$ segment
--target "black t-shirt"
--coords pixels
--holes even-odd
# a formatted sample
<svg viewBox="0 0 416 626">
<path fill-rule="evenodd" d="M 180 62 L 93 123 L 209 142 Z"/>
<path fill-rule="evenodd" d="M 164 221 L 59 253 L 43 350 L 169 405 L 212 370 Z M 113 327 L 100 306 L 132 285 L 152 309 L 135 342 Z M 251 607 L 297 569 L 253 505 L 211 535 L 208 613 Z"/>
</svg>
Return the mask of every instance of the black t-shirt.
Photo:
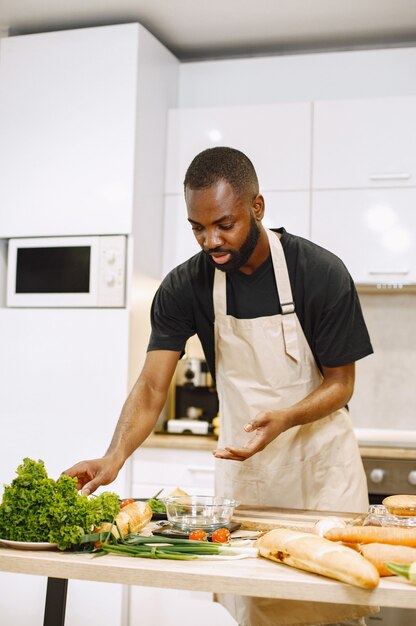
<svg viewBox="0 0 416 626">
<path fill-rule="evenodd" d="M 351 363 L 368 355 L 373 351 L 356 290 L 352 279 L 342 261 L 333 254 L 308 240 L 288 233 L 283 229 L 278 229 L 282 234 L 281 241 L 285 256 L 297 315 L 318 367 L 337 367 Z M 205 253 L 201 251 L 173 270 L 165 277 L 154 298 L 151 313 L 152 330 L 148 350 L 168 350 L 183 351 L 187 339 L 195 334 L 199 337 L 211 372 L 215 377 L 213 283 L 215 269 Z M 279 314 L 281 310 L 271 258 L 271 256 L 252 274 L 248 275 L 238 271 L 227 274 L 227 314 L 242 319 L 246 319 Z"/>
</svg>

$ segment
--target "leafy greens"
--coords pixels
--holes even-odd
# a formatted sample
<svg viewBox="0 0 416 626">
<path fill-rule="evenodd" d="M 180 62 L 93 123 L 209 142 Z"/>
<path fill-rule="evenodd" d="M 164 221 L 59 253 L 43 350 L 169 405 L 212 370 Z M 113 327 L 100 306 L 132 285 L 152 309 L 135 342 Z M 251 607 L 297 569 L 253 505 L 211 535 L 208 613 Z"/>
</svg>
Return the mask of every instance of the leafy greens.
<svg viewBox="0 0 416 626">
<path fill-rule="evenodd" d="M 77 479 L 63 474 L 57 482 L 48 476 L 43 461 L 24 458 L 22 463 L 16 470 L 17 475 L 10 484 L 5 486 L 3 497 L 0 507 L 0 537 L 9 540 L 32 542 L 47 542 L 54 543 L 62 550 L 76 547 L 82 537 L 104 521 L 112 522 L 120 510 L 119 497 L 115 493 L 105 492 L 93 498 L 77 493 Z"/>
</svg>

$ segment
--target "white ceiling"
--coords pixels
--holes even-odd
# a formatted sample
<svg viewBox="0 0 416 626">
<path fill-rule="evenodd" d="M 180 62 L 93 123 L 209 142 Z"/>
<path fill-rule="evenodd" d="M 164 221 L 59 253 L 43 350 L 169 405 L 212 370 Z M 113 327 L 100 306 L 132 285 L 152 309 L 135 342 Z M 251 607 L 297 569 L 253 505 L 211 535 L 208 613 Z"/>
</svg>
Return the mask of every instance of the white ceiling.
<svg viewBox="0 0 416 626">
<path fill-rule="evenodd" d="M 13 35 L 100 25 L 139 22 L 149 30 L 182 60 L 257 55 L 271 53 L 287 53 L 325 50 L 416 45 L 416 0 L 0 0 L 0 33 Z"/>
</svg>

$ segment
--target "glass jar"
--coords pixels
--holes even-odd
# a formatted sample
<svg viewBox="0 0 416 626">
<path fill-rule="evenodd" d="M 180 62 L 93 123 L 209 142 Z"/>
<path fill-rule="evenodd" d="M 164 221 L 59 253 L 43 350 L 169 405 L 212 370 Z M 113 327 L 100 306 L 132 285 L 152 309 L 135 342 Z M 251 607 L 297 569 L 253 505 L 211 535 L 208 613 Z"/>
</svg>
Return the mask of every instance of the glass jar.
<svg viewBox="0 0 416 626">
<path fill-rule="evenodd" d="M 381 526 L 386 525 L 387 519 L 389 517 L 387 509 L 384 505 L 376 504 L 378 505 L 370 505 L 368 511 L 367 515 L 363 521 L 363 526 Z"/>
</svg>

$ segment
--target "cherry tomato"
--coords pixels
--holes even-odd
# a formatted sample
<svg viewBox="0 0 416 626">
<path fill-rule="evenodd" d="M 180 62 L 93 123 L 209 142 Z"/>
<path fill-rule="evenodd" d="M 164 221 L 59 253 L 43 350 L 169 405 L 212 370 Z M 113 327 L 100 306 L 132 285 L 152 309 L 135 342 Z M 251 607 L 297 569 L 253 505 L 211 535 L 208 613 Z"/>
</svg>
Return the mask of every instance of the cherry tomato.
<svg viewBox="0 0 416 626">
<path fill-rule="evenodd" d="M 204 530 L 200 529 L 196 529 L 190 533 L 188 538 L 191 540 L 202 541 L 206 541 L 207 539 L 207 534 Z"/>
<path fill-rule="evenodd" d="M 230 531 L 226 528 L 220 528 L 218 529 L 217 529 L 212 533 L 211 538 L 212 542 L 219 543 L 227 543 L 229 540 L 231 535 Z"/>
<path fill-rule="evenodd" d="M 125 506 L 134 502 L 136 500 L 132 499 L 126 499 L 122 501 L 120 505 L 120 508 L 124 508 Z"/>
</svg>

